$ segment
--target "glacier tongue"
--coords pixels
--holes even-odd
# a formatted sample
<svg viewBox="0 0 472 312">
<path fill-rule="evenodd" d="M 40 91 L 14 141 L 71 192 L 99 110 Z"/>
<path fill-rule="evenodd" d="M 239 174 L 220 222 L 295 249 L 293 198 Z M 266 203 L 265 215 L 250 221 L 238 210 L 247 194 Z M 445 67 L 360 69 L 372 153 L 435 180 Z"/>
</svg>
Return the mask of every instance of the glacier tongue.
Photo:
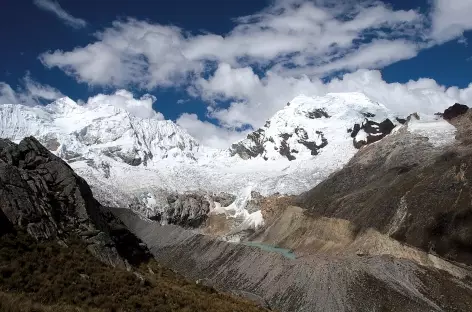
<svg viewBox="0 0 472 312">
<path fill-rule="evenodd" d="M 159 209 L 159 200 L 164 194 L 202 191 L 214 194 L 221 192 L 239 194 L 249 186 L 263 195 L 300 193 L 313 187 L 348 162 L 360 146 L 373 142 L 388 134 L 398 123 L 395 115 L 382 105 L 371 100 L 361 93 L 335 93 L 320 97 L 298 96 L 266 122 L 264 126 L 252 133 L 245 139 L 232 145 L 229 150 L 218 150 L 202 146 L 184 130 L 171 121 L 154 118 L 139 118 L 118 107 L 97 101 L 80 106 L 69 98 L 62 98 L 46 106 L 0 105 L 0 136 L 16 141 L 31 135 L 35 136 L 50 150 L 67 161 L 81 175 L 90 183 L 99 200 L 116 205 L 129 206 L 138 199 L 148 210 Z M 262 222 L 257 214 L 244 214 L 249 226 L 257 226 Z M 424 125 L 417 125 L 414 131 L 429 133 Z M 450 130 L 447 135 L 454 136 Z"/>
</svg>

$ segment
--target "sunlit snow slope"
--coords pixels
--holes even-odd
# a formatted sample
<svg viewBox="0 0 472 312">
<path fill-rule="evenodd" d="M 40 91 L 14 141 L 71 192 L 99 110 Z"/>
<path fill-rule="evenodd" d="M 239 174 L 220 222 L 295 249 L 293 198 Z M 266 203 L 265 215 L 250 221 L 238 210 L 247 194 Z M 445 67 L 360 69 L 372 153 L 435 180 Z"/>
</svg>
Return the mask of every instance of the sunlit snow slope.
<svg viewBox="0 0 472 312">
<path fill-rule="evenodd" d="M 19 105 L 0 105 L 0 137 L 18 141 L 29 135 L 35 136 L 49 149 L 64 159 L 91 184 L 98 198 L 110 202 L 123 205 L 138 201 L 151 207 L 157 206 L 167 192 L 203 191 L 214 193 L 225 192 L 238 194 L 250 187 L 264 195 L 277 193 L 294 194 L 308 190 L 348 162 L 362 145 L 376 141 L 400 126 L 400 121 L 395 114 L 382 105 L 371 100 L 361 93 L 339 93 L 318 97 L 298 96 L 277 113 L 261 128 L 249 135 L 247 139 L 234 143 L 229 150 L 216 150 L 202 146 L 184 130 L 171 121 L 154 118 L 144 119 L 133 116 L 126 111 L 105 103 L 96 102 L 85 105 L 79 105 L 69 98 L 63 98 L 43 107 L 30 107 Z M 414 130 L 422 134 L 438 138 L 441 145 L 454 135 L 454 128 L 444 121 L 431 119 L 429 123 L 416 122 Z M 442 133 L 436 133 L 439 125 Z"/>
</svg>

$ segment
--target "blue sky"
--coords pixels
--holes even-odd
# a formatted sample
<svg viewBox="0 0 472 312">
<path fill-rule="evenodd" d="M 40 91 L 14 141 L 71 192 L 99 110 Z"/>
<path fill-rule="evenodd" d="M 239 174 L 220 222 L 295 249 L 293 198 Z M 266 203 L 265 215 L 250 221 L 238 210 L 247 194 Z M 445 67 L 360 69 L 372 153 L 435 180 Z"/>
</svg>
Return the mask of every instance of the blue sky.
<svg viewBox="0 0 472 312">
<path fill-rule="evenodd" d="M 297 94 L 322 95 L 328 92 L 361 91 L 400 113 L 439 110 L 457 100 L 472 106 L 471 74 L 472 70 L 472 0 L 401 0 L 379 1 L 290 0 L 280 1 L 250 0 L 152 1 L 148 0 L 86 1 L 64 0 L 3 0 L 0 6 L 0 63 L 0 103 L 45 104 L 63 95 L 85 102 L 98 94 L 109 95 L 106 101 L 132 103 L 129 109 L 148 111 L 152 101 L 139 98 L 147 93 L 157 97 L 152 107 L 166 118 L 176 121 L 193 135 L 208 145 L 223 147 L 257 127 Z M 129 93 L 114 94 L 119 89 L 127 89 Z"/>
</svg>

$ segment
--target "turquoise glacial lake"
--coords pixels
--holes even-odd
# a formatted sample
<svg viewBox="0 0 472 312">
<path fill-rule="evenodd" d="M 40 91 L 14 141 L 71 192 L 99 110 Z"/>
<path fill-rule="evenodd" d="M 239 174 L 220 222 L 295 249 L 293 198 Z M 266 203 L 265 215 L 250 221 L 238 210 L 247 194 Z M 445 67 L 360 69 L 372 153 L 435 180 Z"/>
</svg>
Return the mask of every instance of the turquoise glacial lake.
<svg viewBox="0 0 472 312">
<path fill-rule="evenodd" d="M 274 252 L 282 255 L 287 258 L 292 260 L 296 259 L 296 255 L 291 250 L 274 246 L 258 242 L 242 242 L 242 244 L 249 246 L 256 247 L 262 250 L 270 252 Z"/>
</svg>

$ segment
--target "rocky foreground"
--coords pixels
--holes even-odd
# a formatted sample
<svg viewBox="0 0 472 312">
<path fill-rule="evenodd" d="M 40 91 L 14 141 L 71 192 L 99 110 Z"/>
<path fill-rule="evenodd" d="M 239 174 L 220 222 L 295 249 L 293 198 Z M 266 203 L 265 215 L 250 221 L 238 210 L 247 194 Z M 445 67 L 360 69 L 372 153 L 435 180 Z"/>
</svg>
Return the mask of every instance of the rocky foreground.
<svg viewBox="0 0 472 312">
<path fill-rule="evenodd" d="M 6 140 L 0 141 L 0 311 L 202 311 L 263 311 L 254 304 L 219 293 L 209 287 L 201 286 L 186 280 L 180 275 L 161 266 L 153 260 L 146 246 L 134 235 L 110 211 L 95 200 L 89 187 L 64 161 L 53 155 L 34 138 L 26 138 L 18 145 Z"/>
</svg>

